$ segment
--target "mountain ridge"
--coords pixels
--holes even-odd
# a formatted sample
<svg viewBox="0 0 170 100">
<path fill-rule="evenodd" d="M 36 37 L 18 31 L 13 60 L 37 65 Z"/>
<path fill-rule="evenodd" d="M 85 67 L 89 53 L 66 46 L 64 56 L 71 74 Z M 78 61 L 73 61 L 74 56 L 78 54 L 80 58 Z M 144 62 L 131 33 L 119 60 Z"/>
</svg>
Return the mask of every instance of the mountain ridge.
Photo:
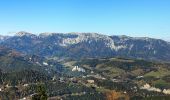
<svg viewBox="0 0 170 100">
<path fill-rule="evenodd" d="M 24 31 L 17 33 L 17 34 L 6 39 L 1 42 L 0 45 L 9 47 L 25 53 L 32 54 L 37 54 L 42 56 L 55 57 L 55 56 L 60 57 L 82 58 L 83 57 L 111 57 L 120 56 L 124 57 L 137 58 L 153 60 L 159 60 L 166 61 L 170 60 L 170 43 L 166 41 L 159 39 L 150 38 L 146 37 L 131 37 L 123 35 L 121 36 L 117 36 L 115 35 L 111 36 L 95 33 L 41 33 L 38 35 L 33 34 L 28 32 L 23 32 Z"/>
</svg>

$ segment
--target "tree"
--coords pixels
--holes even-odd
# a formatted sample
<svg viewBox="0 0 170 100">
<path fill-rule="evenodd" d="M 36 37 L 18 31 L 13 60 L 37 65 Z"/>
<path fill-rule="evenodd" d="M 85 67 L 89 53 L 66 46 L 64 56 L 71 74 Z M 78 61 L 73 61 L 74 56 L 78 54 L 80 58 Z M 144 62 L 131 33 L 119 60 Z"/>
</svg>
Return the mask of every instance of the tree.
<svg viewBox="0 0 170 100">
<path fill-rule="evenodd" d="M 38 85 L 37 89 L 36 90 L 37 92 L 34 96 L 33 94 L 32 100 L 47 100 L 48 96 L 47 96 L 45 87 L 41 85 Z"/>
</svg>

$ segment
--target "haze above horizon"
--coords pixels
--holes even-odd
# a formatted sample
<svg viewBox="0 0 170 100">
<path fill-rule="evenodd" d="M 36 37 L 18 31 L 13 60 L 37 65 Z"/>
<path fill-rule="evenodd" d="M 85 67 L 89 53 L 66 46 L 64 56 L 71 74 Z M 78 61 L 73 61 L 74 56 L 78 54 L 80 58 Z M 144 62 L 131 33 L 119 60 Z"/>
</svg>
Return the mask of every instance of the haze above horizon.
<svg viewBox="0 0 170 100">
<path fill-rule="evenodd" d="M 69 33 L 70 32 L 96 32 L 108 35 L 126 35 L 136 37 L 147 37 L 163 39 L 169 41 L 170 41 L 170 12 L 169 14 L 170 8 L 170 0 L 143 0 L 139 1 L 133 0 L 47 0 L 2 0 L 0 4 L 0 34 L 7 35 L 14 32 L 22 31 L 27 31 L 32 33 L 53 32 Z"/>
</svg>

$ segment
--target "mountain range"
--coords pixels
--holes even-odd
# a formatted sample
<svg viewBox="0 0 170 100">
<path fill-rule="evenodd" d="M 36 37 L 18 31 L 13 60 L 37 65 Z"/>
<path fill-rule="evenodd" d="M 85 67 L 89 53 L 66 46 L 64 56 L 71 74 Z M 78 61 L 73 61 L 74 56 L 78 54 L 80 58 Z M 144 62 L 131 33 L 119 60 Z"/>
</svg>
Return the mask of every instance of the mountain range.
<svg viewBox="0 0 170 100">
<path fill-rule="evenodd" d="M 5 100 L 13 100 L 24 99 L 39 98 L 37 91 L 41 85 L 45 90 L 49 100 L 55 100 L 59 98 L 66 100 L 100 100 L 98 99 L 105 100 L 150 100 L 155 98 L 159 100 L 169 100 L 170 90 L 170 63 L 161 62 L 164 61 L 168 62 L 170 59 L 170 43 L 163 40 L 143 37 L 138 38 L 126 36 L 109 36 L 96 33 L 42 33 L 38 35 L 26 32 L 19 32 L 13 36 L 0 36 L 0 99 Z M 84 72 L 73 70 L 75 67 L 83 69 Z M 147 61 L 149 60 L 157 60 L 155 61 Z M 109 99 L 111 95 L 113 98 Z"/>
<path fill-rule="evenodd" d="M 112 57 L 118 57 L 137 58 L 151 60 L 169 61 L 170 59 L 170 43 L 166 41 L 160 39 L 156 39 L 145 37 L 140 37 L 118 36 L 112 36 L 104 35 L 96 33 L 41 33 L 38 35 L 22 31 L 17 33 L 13 36 L 0 36 L 0 45 L 3 46 L 14 49 L 25 54 L 35 54 L 40 56 L 49 57 L 67 57 L 80 59 L 78 58 L 87 58 L 91 57 L 93 58 Z"/>
</svg>

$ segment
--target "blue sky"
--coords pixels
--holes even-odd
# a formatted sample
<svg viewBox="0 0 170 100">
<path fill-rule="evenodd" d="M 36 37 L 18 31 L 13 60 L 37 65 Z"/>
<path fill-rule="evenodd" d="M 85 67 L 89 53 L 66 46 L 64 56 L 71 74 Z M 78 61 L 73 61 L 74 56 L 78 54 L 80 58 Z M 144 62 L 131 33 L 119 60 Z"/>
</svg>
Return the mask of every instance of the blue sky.
<svg viewBox="0 0 170 100">
<path fill-rule="evenodd" d="M 0 34 L 7 34 L 19 31 L 26 31 L 34 33 L 49 32 L 96 32 L 105 34 L 110 35 L 125 35 L 141 37 L 151 37 L 164 39 L 170 41 L 170 0 L 0 0 Z"/>
</svg>

